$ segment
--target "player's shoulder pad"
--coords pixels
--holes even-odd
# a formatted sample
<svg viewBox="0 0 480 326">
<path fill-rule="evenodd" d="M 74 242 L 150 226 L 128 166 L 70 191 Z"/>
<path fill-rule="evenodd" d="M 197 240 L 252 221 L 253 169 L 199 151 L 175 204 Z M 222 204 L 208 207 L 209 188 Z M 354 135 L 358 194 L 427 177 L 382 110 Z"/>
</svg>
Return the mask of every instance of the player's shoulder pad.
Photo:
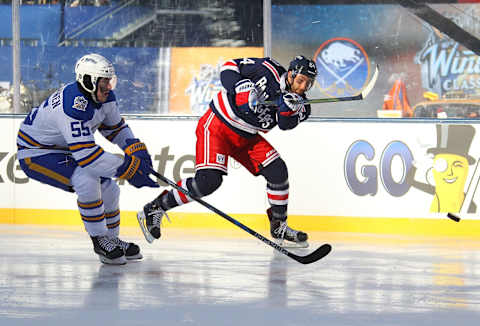
<svg viewBox="0 0 480 326">
<path fill-rule="evenodd" d="M 92 119 L 93 117 L 96 104 L 79 90 L 77 83 L 73 83 L 66 86 L 63 90 L 63 110 L 66 115 L 77 120 L 87 121 Z"/>
</svg>

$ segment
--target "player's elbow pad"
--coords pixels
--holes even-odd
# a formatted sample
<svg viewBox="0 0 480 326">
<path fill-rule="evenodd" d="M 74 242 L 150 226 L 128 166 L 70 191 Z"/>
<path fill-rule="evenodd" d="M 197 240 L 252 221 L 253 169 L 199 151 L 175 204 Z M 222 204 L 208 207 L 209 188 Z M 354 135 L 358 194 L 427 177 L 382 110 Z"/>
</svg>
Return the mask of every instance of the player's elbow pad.
<svg viewBox="0 0 480 326">
<path fill-rule="evenodd" d="M 278 119 L 278 125 L 281 130 L 289 130 L 295 128 L 298 124 L 299 123 L 297 115 L 291 116 L 286 117 L 279 114 Z"/>
</svg>

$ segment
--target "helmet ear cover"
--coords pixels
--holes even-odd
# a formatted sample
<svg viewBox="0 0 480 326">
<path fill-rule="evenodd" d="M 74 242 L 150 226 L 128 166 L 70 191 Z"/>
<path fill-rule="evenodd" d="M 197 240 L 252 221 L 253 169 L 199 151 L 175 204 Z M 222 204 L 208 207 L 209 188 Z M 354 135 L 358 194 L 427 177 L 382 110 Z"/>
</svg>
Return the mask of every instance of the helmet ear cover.
<svg viewBox="0 0 480 326">
<path fill-rule="evenodd" d="M 82 87 L 86 89 L 87 91 L 91 93 L 95 92 L 96 87 L 97 86 L 92 83 L 91 76 L 89 75 L 84 75 L 81 83 Z"/>
</svg>

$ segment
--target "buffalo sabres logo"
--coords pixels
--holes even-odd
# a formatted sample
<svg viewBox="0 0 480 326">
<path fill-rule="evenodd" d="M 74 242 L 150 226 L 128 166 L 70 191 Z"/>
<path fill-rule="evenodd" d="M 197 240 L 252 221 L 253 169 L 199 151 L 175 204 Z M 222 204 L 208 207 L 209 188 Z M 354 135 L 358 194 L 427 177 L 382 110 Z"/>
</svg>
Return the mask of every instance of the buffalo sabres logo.
<svg viewBox="0 0 480 326">
<path fill-rule="evenodd" d="M 322 92 L 331 97 L 338 97 L 355 95 L 361 91 L 369 79 L 370 71 L 370 66 L 368 57 L 362 46 L 353 40 L 345 38 L 334 38 L 323 43 L 317 50 L 314 57 L 316 63 L 319 71 L 317 79 L 317 84 L 320 88 Z"/>
<path fill-rule="evenodd" d="M 87 107 L 88 103 L 89 102 L 85 99 L 86 98 L 82 96 L 78 96 L 76 97 L 75 97 L 73 106 L 72 106 L 73 108 L 81 111 L 85 111 Z"/>
</svg>

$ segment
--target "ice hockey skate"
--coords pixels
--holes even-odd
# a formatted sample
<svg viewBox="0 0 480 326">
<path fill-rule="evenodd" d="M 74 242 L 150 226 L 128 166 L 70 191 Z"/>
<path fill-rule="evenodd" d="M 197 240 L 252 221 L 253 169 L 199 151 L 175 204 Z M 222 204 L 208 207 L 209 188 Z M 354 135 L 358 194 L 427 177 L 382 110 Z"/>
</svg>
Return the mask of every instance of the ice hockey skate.
<svg viewBox="0 0 480 326">
<path fill-rule="evenodd" d="M 127 260 L 126 259 L 124 250 L 112 239 L 107 236 L 95 236 L 91 237 L 93 244 L 94 252 L 99 256 L 99 260 L 105 264 L 120 265 L 126 264 Z"/>
<path fill-rule="evenodd" d="M 164 209 L 159 205 L 158 200 L 162 195 L 166 194 L 166 190 L 155 199 L 151 202 L 147 203 L 142 210 L 137 213 L 137 218 L 138 222 L 147 242 L 152 243 L 155 239 L 159 239 L 161 235 L 161 224 L 164 214 L 169 222 L 170 220 Z"/>
<path fill-rule="evenodd" d="M 307 241 L 308 235 L 301 231 L 295 230 L 289 227 L 286 220 L 277 219 L 272 216 L 271 208 L 267 209 L 267 213 L 270 223 L 270 227 L 271 235 L 275 242 L 283 247 L 288 248 L 307 248 L 309 245 Z"/>
<path fill-rule="evenodd" d="M 143 258 L 142 254 L 140 252 L 140 247 L 134 243 L 131 243 L 124 241 L 117 237 L 111 239 L 114 243 L 122 248 L 124 252 L 126 260 L 138 260 Z"/>
</svg>

